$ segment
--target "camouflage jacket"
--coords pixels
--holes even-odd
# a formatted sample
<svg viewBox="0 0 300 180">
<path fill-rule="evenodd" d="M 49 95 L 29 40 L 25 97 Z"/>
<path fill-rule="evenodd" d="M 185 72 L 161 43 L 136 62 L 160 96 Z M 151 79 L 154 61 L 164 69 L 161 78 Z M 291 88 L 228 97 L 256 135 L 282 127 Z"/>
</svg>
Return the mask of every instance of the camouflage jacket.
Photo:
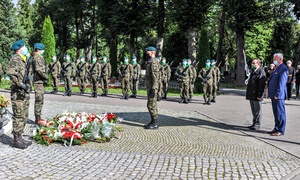
<svg viewBox="0 0 300 180">
<path fill-rule="evenodd" d="M 184 68 L 185 67 L 181 66 L 178 68 L 177 69 L 175 73 L 175 76 L 178 77 L 179 80 L 185 82 L 187 82 L 191 80 L 192 75 L 190 67 L 188 66 Z"/>
<path fill-rule="evenodd" d="M 220 80 L 220 75 L 221 77 L 220 71 L 218 67 L 214 66 L 213 68 L 212 66 L 212 73 L 213 79 L 213 83 L 218 83 Z"/>
<path fill-rule="evenodd" d="M 62 76 L 67 77 L 69 77 L 74 76 L 75 72 L 75 66 L 73 62 L 64 62 L 61 68 L 62 74 Z"/>
<path fill-rule="evenodd" d="M 169 81 L 171 77 L 171 69 L 169 65 L 163 65 L 162 70 L 162 80 L 165 81 Z"/>
<path fill-rule="evenodd" d="M 101 66 L 97 61 L 94 65 L 92 62 L 89 66 L 88 71 L 88 75 L 92 77 L 96 77 L 96 78 L 100 77 L 101 73 Z"/>
<path fill-rule="evenodd" d="M 206 68 L 202 68 L 199 72 L 199 73 L 198 77 L 205 83 L 212 83 L 213 81 L 213 72 L 211 71 L 214 71 L 210 68 L 208 69 Z"/>
<path fill-rule="evenodd" d="M 101 64 L 101 77 L 105 77 L 106 76 L 110 77 L 111 75 L 111 64 L 109 63 L 105 63 L 107 64 Z"/>
<path fill-rule="evenodd" d="M 122 64 L 120 68 L 118 68 L 118 72 L 121 78 L 131 79 L 132 78 L 132 74 L 133 68 L 131 64 L 125 65 L 127 64 Z"/>
<path fill-rule="evenodd" d="M 6 72 L 9 77 L 10 77 L 11 85 L 11 89 L 12 89 L 16 87 L 21 87 L 23 83 L 24 82 L 22 82 L 26 72 L 26 57 L 19 54 L 14 54 L 11 58 L 8 64 L 7 63 Z"/>
<path fill-rule="evenodd" d="M 146 71 L 145 80 L 147 89 L 158 89 L 159 73 L 159 64 L 157 60 L 156 59 L 152 59 L 152 60 L 147 62 L 146 65 Z"/>
<path fill-rule="evenodd" d="M 139 64 L 135 64 L 137 65 L 132 65 L 133 69 L 132 67 L 133 70 L 132 77 L 134 79 L 139 79 L 140 75 L 141 68 Z"/>
<path fill-rule="evenodd" d="M 58 60 L 55 62 L 50 62 L 50 63 L 48 67 L 49 71 L 50 72 L 52 76 L 56 76 L 60 74 L 61 70 L 61 65 L 59 61 Z"/>
<path fill-rule="evenodd" d="M 86 75 L 87 69 L 88 71 L 88 66 L 86 62 L 83 63 L 81 62 L 77 65 L 76 70 L 76 76 L 83 77 L 87 76 Z"/>
<path fill-rule="evenodd" d="M 47 71 L 47 67 L 45 61 L 45 60 L 39 53 L 35 53 L 33 57 L 32 64 L 33 75 L 34 77 L 33 82 L 36 83 L 44 83 L 48 78 Z"/>
</svg>

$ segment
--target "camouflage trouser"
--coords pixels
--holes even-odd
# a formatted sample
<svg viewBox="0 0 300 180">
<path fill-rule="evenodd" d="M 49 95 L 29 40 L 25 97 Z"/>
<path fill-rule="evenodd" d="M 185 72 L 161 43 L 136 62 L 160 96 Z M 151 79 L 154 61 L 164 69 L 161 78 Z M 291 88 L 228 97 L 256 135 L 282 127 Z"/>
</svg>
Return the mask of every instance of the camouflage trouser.
<svg viewBox="0 0 300 180">
<path fill-rule="evenodd" d="M 108 76 L 105 76 L 101 77 L 101 84 L 102 90 L 103 92 L 107 92 L 109 87 L 108 88 L 109 81 Z"/>
<path fill-rule="evenodd" d="M 190 82 L 189 87 L 189 97 L 192 98 L 193 96 L 194 84 L 191 84 Z"/>
<path fill-rule="evenodd" d="M 132 79 L 131 84 L 131 90 L 133 94 L 136 94 L 138 92 L 138 88 L 139 80 L 138 79 L 136 80 L 137 79 Z"/>
<path fill-rule="evenodd" d="M 98 81 L 97 76 L 91 76 L 90 78 L 90 82 L 92 93 L 93 93 L 97 94 L 98 92 Z"/>
<path fill-rule="evenodd" d="M 42 84 L 34 84 L 35 96 L 35 103 L 34 110 L 35 116 L 40 115 L 41 115 L 43 105 L 44 101 L 44 90 L 45 92 L 44 85 Z"/>
<path fill-rule="evenodd" d="M 210 98 L 208 99 L 210 99 L 212 95 L 212 82 L 207 82 L 203 84 L 203 95 L 204 99 Z"/>
<path fill-rule="evenodd" d="M 162 81 L 162 90 L 165 95 L 167 94 L 168 90 L 168 82 L 169 81 L 166 80 Z"/>
<path fill-rule="evenodd" d="M 187 81 L 183 81 L 181 82 L 180 83 L 180 97 L 183 99 L 187 99 L 188 97 L 189 86 L 189 82 Z"/>
<path fill-rule="evenodd" d="M 25 97 L 22 96 L 19 91 L 16 87 L 12 87 L 11 90 L 11 99 L 13 114 L 13 134 L 21 134 L 24 132 L 24 128 L 26 123 L 28 119 L 28 115 L 30 94 L 25 93 Z"/>
<path fill-rule="evenodd" d="M 122 86 L 122 94 L 129 94 L 130 86 L 130 82 L 128 78 L 122 78 L 121 82 Z"/>
<path fill-rule="evenodd" d="M 52 74 L 54 75 L 51 75 L 51 85 L 55 91 L 56 90 L 58 89 L 59 81 L 58 83 L 58 78 L 56 74 Z"/>
<path fill-rule="evenodd" d="M 162 81 L 160 78 L 158 81 L 158 90 L 157 94 L 160 98 L 162 96 L 163 86 Z"/>
<path fill-rule="evenodd" d="M 157 119 L 158 117 L 157 101 L 157 93 L 155 93 L 155 97 L 151 98 L 150 97 L 150 92 L 151 88 L 147 88 L 147 95 L 148 99 L 147 103 L 147 107 L 150 114 L 151 118 Z M 157 89 L 156 90 L 157 92 Z"/>
<path fill-rule="evenodd" d="M 86 87 L 86 85 L 85 76 L 78 76 L 77 79 L 78 84 L 78 88 L 82 91 L 85 91 Z"/>
<path fill-rule="evenodd" d="M 65 76 L 64 78 L 65 92 L 72 92 L 72 80 L 70 76 Z"/>
<path fill-rule="evenodd" d="M 213 83 L 212 86 L 212 96 L 215 98 L 217 95 L 218 84 L 217 83 Z"/>
</svg>

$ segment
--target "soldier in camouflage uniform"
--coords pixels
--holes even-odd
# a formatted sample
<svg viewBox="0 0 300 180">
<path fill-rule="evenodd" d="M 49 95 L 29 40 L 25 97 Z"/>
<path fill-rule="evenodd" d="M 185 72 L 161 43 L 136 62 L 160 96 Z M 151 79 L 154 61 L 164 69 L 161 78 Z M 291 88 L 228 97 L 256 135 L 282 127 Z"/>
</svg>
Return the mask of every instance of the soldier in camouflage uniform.
<svg viewBox="0 0 300 180">
<path fill-rule="evenodd" d="M 25 82 L 24 79 L 26 74 L 29 69 L 29 65 L 27 61 L 26 54 L 27 56 L 28 51 L 24 44 L 24 40 L 19 40 L 12 45 L 11 49 L 14 53 L 11 58 L 7 65 L 6 74 L 10 77 L 11 87 L 10 86 L 11 94 L 11 101 L 13 113 L 13 129 L 12 133 L 14 137 L 13 146 L 20 149 L 25 149 L 32 144 L 30 141 L 25 141 L 22 137 L 24 130 L 25 125 L 28 119 L 28 114 L 30 94 L 29 93 L 30 88 L 28 82 Z"/>
<path fill-rule="evenodd" d="M 215 104 L 216 100 L 217 93 L 218 87 L 218 82 L 219 84 L 221 74 L 219 69 L 216 65 L 215 66 L 216 62 L 213 58 L 211 61 L 211 65 L 213 77 L 212 91 L 212 95 L 213 97 L 211 101 L 212 102 L 214 102 Z"/>
<path fill-rule="evenodd" d="M 76 73 L 78 84 L 78 86 L 80 90 L 80 94 L 84 94 L 84 92 L 86 88 L 86 82 L 85 80 L 86 76 L 86 72 L 88 68 L 87 64 L 86 64 L 84 56 L 81 56 L 80 58 L 80 62 L 78 64 L 76 68 Z"/>
<path fill-rule="evenodd" d="M 34 80 L 33 80 L 35 95 L 35 104 L 34 108 L 35 118 L 35 123 L 39 123 L 38 122 L 41 118 L 41 114 L 44 101 L 44 95 L 45 87 L 43 86 L 47 85 L 48 77 L 47 68 L 45 60 L 43 56 L 45 47 L 46 46 L 41 43 L 35 43 L 34 46 L 34 53 L 32 62 L 32 66 L 34 75 Z"/>
<path fill-rule="evenodd" d="M 104 56 L 102 57 L 101 72 L 101 76 L 100 81 L 102 89 L 102 93 L 101 96 L 107 96 L 108 94 L 109 85 L 111 74 L 111 65 L 108 61 L 106 56 Z"/>
<path fill-rule="evenodd" d="M 209 104 L 211 104 L 210 99 L 211 101 L 212 89 L 213 77 L 212 70 L 210 66 L 210 60 L 206 60 L 206 67 L 202 68 L 199 72 L 199 73 L 198 77 L 202 80 L 203 88 L 204 105 L 205 104 L 211 105 Z"/>
<path fill-rule="evenodd" d="M 178 67 L 175 73 L 175 75 L 180 84 L 180 93 L 181 101 L 178 103 L 183 103 L 188 104 L 188 99 L 189 85 L 191 77 L 191 70 L 187 63 L 187 60 L 185 59 L 183 59 L 182 64 L 182 66 Z"/>
<path fill-rule="evenodd" d="M 92 58 L 92 63 L 91 63 L 89 68 L 88 71 L 87 70 L 89 76 L 91 88 L 92 92 L 91 97 L 96 98 L 97 98 L 98 94 L 98 83 L 100 79 L 101 71 L 101 65 L 97 62 L 97 58 L 98 57 L 94 56 Z"/>
<path fill-rule="evenodd" d="M 62 66 L 62 75 L 64 78 L 65 92 L 63 96 L 71 96 L 72 90 L 72 77 L 74 76 L 75 72 L 75 66 L 71 60 L 70 55 L 67 54 L 65 57 L 65 61 Z"/>
<path fill-rule="evenodd" d="M 191 59 L 188 59 L 188 66 L 190 67 L 191 71 L 191 77 L 189 85 L 189 96 L 188 101 L 191 101 L 193 96 L 194 89 L 194 85 L 197 75 L 196 69 L 194 65 L 192 64 Z"/>
<path fill-rule="evenodd" d="M 122 64 L 120 68 L 118 68 L 118 72 L 121 79 L 122 89 L 122 95 L 121 99 L 126 99 L 127 101 L 129 97 L 130 83 L 132 79 L 132 70 L 133 72 L 132 66 L 133 65 L 129 64 L 128 59 L 126 56 L 124 59 L 124 63 Z"/>
<path fill-rule="evenodd" d="M 170 65 L 166 63 L 166 58 L 162 58 L 162 78 L 161 76 L 162 82 L 162 91 L 164 95 L 162 98 L 163 99 L 167 99 L 168 88 L 168 84 L 170 80 L 171 76 L 171 70 Z"/>
<path fill-rule="evenodd" d="M 155 48 L 151 46 L 146 49 L 147 60 L 148 60 L 146 64 L 146 73 L 145 77 L 147 92 L 147 99 L 148 97 L 147 106 L 151 117 L 151 121 L 149 124 L 145 125 L 145 129 L 156 129 L 158 128 L 157 117 L 158 119 L 157 99 L 158 81 L 159 81 L 158 76 L 159 78 L 159 68 L 157 59 L 155 57 L 156 52 L 156 48 Z"/>
<path fill-rule="evenodd" d="M 53 55 L 52 58 L 52 62 L 50 62 L 49 67 L 49 72 L 51 76 L 51 84 L 52 88 L 53 88 L 51 93 L 56 94 L 58 91 L 59 81 L 59 77 L 61 70 L 61 65 L 59 61 L 57 59 L 56 55 Z"/>
<path fill-rule="evenodd" d="M 132 67 L 133 71 L 132 74 L 131 89 L 132 95 L 129 97 L 136 98 L 136 95 L 138 91 L 139 81 L 141 68 L 139 64 L 138 65 L 136 56 L 133 56 L 132 59 L 131 64 L 132 62 Z"/>
</svg>

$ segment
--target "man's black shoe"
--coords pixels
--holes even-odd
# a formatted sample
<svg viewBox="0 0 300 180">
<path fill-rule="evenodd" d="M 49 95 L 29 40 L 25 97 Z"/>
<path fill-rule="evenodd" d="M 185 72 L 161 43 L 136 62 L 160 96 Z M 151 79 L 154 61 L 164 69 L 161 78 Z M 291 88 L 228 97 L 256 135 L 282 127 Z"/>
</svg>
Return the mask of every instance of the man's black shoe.
<svg viewBox="0 0 300 180">
<path fill-rule="evenodd" d="M 183 99 L 178 103 L 184 103 L 184 99 Z"/>
<path fill-rule="evenodd" d="M 277 132 L 274 128 L 272 131 L 266 132 L 269 134 L 271 134 Z"/>
<path fill-rule="evenodd" d="M 210 102 L 211 102 L 215 103 L 216 101 L 214 97 Z"/>
</svg>

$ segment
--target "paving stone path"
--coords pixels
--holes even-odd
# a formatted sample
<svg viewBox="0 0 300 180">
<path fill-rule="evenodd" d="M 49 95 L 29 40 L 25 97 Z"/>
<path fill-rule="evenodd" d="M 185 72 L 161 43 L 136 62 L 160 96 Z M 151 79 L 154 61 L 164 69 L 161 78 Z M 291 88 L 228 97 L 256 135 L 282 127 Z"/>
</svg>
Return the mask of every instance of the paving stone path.
<svg viewBox="0 0 300 180">
<path fill-rule="evenodd" d="M 115 139 L 108 143 L 97 143 L 89 142 L 83 146 L 64 147 L 60 144 L 53 144 L 47 147 L 35 143 L 26 150 L 20 150 L 11 147 L 12 137 L 9 133 L 0 137 L 0 179 L 78 179 L 229 179 L 282 179 L 300 167 L 300 159 L 271 145 L 206 116 L 200 112 L 180 110 L 160 109 L 159 121 L 160 125 L 159 130 L 145 130 L 141 127 L 150 120 L 146 107 L 136 107 L 117 105 L 109 105 L 73 102 L 45 101 L 44 116 L 50 118 L 65 111 L 74 112 L 84 112 L 100 114 L 106 112 L 112 112 L 123 118 L 122 126 L 124 130 L 120 139 Z M 33 119 L 33 101 L 31 101 L 30 118 Z M 26 125 L 26 134 L 30 136 L 30 127 Z"/>
</svg>

